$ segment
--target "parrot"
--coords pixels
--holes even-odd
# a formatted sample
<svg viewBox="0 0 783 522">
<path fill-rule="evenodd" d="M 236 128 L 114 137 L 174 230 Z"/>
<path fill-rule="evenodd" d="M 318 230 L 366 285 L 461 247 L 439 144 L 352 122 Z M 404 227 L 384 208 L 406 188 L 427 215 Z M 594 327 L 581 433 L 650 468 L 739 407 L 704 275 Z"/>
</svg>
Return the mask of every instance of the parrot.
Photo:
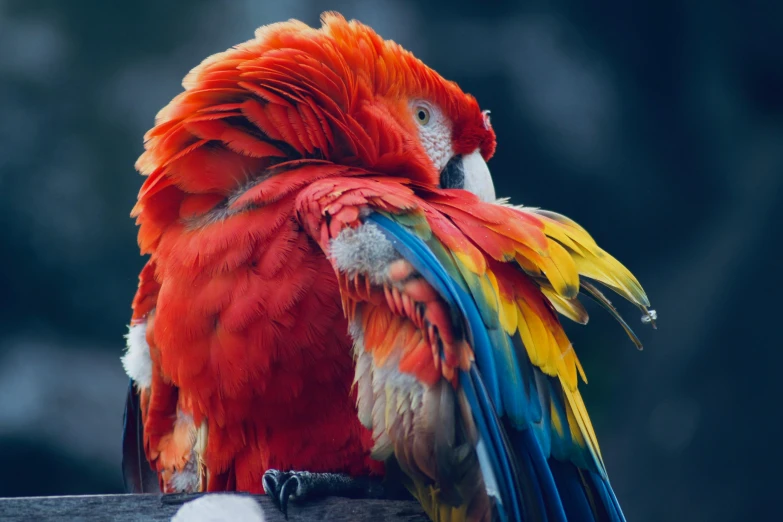
<svg viewBox="0 0 783 522">
<path fill-rule="evenodd" d="M 184 78 L 183 91 L 158 113 L 135 167 L 145 178 L 130 216 L 136 219 L 140 252 L 148 258 L 140 273 L 122 364 L 130 377 L 123 430 L 123 472 L 128 491 L 182 495 L 234 491 L 269 495 L 284 513 L 289 503 L 332 494 L 358 498 L 414 497 L 433 521 L 624 521 L 578 384 L 588 380 L 563 326 L 564 320 L 586 325 L 589 318 L 580 294 L 607 310 L 640 348 L 640 340 L 600 288 L 611 290 L 641 310 L 643 322 L 655 324 L 656 314 L 638 280 L 574 221 L 560 214 L 497 198 L 488 162 L 496 150 L 496 138 L 487 109 L 403 48 L 359 22 L 329 11 L 317 29 L 295 20 L 262 26 L 249 41 L 207 58 Z"/>
</svg>

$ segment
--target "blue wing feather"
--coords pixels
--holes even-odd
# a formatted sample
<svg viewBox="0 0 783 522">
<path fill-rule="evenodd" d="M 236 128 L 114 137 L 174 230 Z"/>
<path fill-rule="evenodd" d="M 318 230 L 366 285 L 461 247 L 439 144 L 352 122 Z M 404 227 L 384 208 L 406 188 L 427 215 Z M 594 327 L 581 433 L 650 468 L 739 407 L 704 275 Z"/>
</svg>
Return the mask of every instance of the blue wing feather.
<svg viewBox="0 0 783 522">
<path fill-rule="evenodd" d="M 491 351 L 488 335 L 481 321 L 478 310 L 469 295 L 455 284 L 423 241 L 392 220 L 379 214 L 372 214 L 366 219 L 375 223 L 395 247 L 440 294 L 453 309 L 459 309 L 468 324 L 477 359 L 486 364 L 487 371 L 497 379 L 492 358 L 487 356 Z M 518 493 L 518 479 L 515 475 L 509 449 L 504 447 L 504 439 L 501 425 L 480 375 L 474 366 L 469 374 L 461 371 L 460 380 L 475 416 L 475 420 L 481 436 L 486 441 L 495 476 L 502 477 L 500 484 L 503 508 L 511 516 L 511 520 L 522 520 L 521 500 Z"/>
<path fill-rule="evenodd" d="M 588 482 L 596 489 L 601 499 L 601 503 L 607 511 L 608 519 L 612 522 L 625 522 L 625 518 L 616 496 L 611 487 L 607 478 L 603 477 L 598 472 L 586 470 L 584 473 L 587 477 Z"/>
<path fill-rule="evenodd" d="M 470 286 L 450 275 L 428 245 L 409 230 L 389 217 L 374 212 L 366 218 L 379 228 L 403 257 L 433 286 L 453 311 L 458 312 L 465 321 L 476 361 L 469 372 L 460 372 L 459 381 L 474 415 L 474 421 L 487 450 L 490 465 L 497 480 L 500 497 L 499 513 L 502 520 L 529 520 L 556 521 L 575 520 L 625 522 L 622 513 L 607 480 L 581 455 L 576 455 L 568 428 L 566 407 L 563 396 L 554 387 L 552 378 L 544 375 L 519 353 L 525 353 L 524 347 L 517 346 L 520 340 L 508 336 L 502 329 L 488 328 L 474 299 L 467 290 Z M 552 415 L 558 415 L 563 433 L 552 434 Z M 588 468 L 580 470 L 573 463 Z"/>
<path fill-rule="evenodd" d="M 529 477 L 537 484 L 540 492 L 539 501 L 548 517 L 543 518 L 553 522 L 557 521 L 564 522 L 568 520 L 561 499 L 561 493 L 557 487 L 551 470 L 547 463 L 538 440 L 531 429 L 516 430 L 512 429 L 508 431 L 512 434 L 517 457 L 526 462 L 530 473 Z"/>
<path fill-rule="evenodd" d="M 594 507 L 582 485 L 578 470 L 574 466 L 550 458 L 549 465 L 561 494 L 563 498 L 564 509 L 570 522 L 592 522 L 596 519 L 593 514 Z"/>
<path fill-rule="evenodd" d="M 460 382 L 474 415 L 474 419 L 482 440 L 486 443 L 491 467 L 495 476 L 503 478 L 497 483 L 500 489 L 501 499 L 500 514 L 502 520 L 522 520 L 521 512 L 522 512 L 521 500 L 518 495 L 518 488 L 514 487 L 518 482 L 515 476 L 508 448 L 505 448 L 501 428 L 479 376 L 474 367 L 469 372 L 460 372 Z"/>
</svg>

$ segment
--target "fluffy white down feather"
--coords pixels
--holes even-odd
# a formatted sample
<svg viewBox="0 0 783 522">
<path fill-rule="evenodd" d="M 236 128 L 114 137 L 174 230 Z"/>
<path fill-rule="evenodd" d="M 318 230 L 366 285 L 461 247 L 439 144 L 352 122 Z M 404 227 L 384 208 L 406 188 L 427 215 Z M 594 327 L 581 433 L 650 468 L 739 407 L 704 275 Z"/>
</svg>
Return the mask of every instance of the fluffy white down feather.
<svg viewBox="0 0 783 522">
<path fill-rule="evenodd" d="M 147 327 L 146 322 L 135 324 L 129 326 L 129 331 L 126 335 L 127 346 L 125 355 L 121 358 L 124 369 L 128 376 L 141 388 L 147 388 L 151 385 L 152 373 L 152 365 L 149 351 L 149 347 L 146 340 L 146 331 Z"/>
<path fill-rule="evenodd" d="M 360 273 L 368 275 L 371 281 L 376 284 L 384 281 L 386 277 L 386 271 L 390 263 L 399 257 L 392 244 L 375 224 L 367 223 L 355 228 L 347 228 L 341 231 L 330 243 L 330 255 L 340 271 L 350 275 Z"/>
</svg>

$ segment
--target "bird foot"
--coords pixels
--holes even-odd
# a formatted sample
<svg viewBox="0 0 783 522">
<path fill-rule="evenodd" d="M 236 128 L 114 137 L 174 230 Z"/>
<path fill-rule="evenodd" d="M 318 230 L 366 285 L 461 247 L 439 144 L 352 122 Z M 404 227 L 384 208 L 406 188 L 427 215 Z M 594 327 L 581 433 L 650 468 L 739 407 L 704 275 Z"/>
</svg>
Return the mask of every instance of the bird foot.
<svg viewBox="0 0 783 522">
<path fill-rule="evenodd" d="M 289 500 L 299 502 L 309 499 L 330 496 L 338 496 L 352 498 L 365 498 L 374 499 L 385 498 L 383 486 L 380 479 L 365 477 L 353 477 L 344 474 L 328 473 L 313 473 L 305 471 L 293 471 L 285 472 L 271 468 L 263 475 L 263 487 L 265 492 L 286 517 Z"/>
</svg>

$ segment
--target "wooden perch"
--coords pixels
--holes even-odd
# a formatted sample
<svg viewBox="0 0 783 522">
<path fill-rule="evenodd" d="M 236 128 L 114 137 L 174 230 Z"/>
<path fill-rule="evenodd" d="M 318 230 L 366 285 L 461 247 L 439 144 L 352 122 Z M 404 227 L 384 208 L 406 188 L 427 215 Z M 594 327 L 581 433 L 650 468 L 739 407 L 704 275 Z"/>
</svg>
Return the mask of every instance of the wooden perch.
<svg viewBox="0 0 783 522">
<path fill-rule="evenodd" d="M 36 520 L 65 521 L 97 520 L 102 521 L 169 521 L 179 508 L 180 504 L 174 505 L 164 504 L 159 495 L 97 495 L 91 496 L 0 498 L 0 521 L 32 521 Z M 289 508 L 289 522 L 304 521 L 367 521 L 378 522 L 385 521 L 428 522 L 427 518 L 417 503 L 409 501 L 373 500 L 357 500 L 333 497 L 301 504 L 292 503 Z M 285 518 L 267 497 L 254 497 L 260 502 L 267 522 L 285 522 Z"/>
</svg>

